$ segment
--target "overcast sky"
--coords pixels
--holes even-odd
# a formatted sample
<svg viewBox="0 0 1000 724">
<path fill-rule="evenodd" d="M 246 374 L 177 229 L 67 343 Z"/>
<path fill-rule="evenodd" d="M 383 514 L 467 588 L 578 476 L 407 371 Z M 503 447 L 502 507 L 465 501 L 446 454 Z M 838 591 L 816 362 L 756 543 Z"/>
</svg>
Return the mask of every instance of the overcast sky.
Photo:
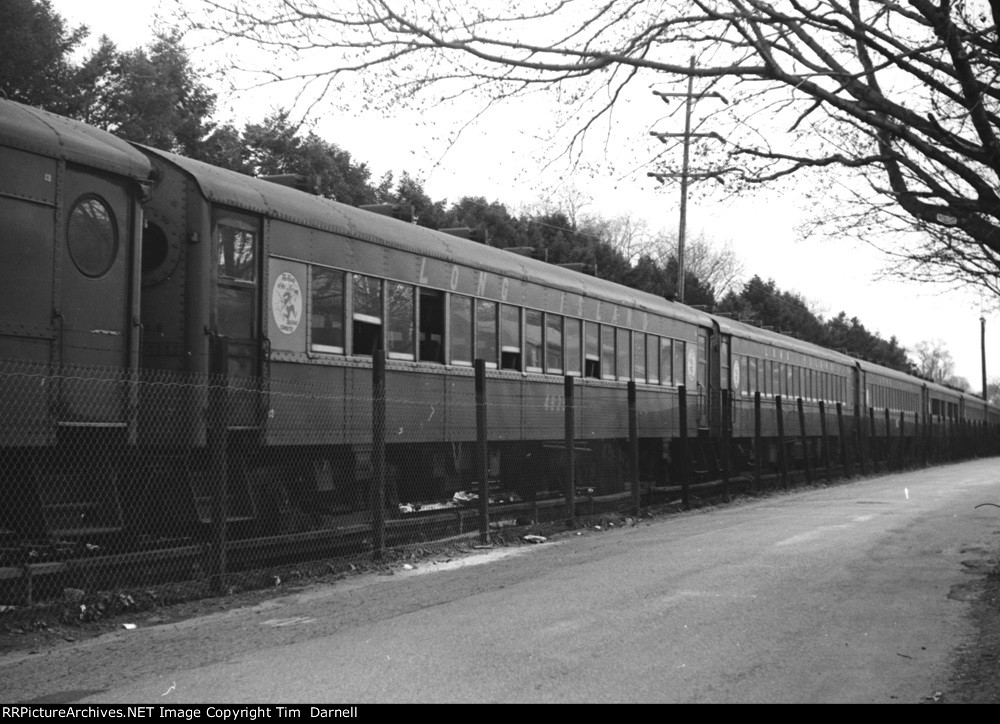
<svg viewBox="0 0 1000 724">
<path fill-rule="evenodd" d="M 556 201 L 571 188 L 593 201 L 582 210 L 610 216 L 629 211 L 654 227 L 676 231 L 678 221 L 679 185 L 662 186 L 645 174 L 650 168 L 640 161 L 658 152 L 659 142 L 648 136 L 649 130 L 682 131 L 682 117 L 667 118 L 668 109 L 649 93 L 649 103 L 638 103 L 616 116 L 611 152 L 619 161 L 611 173 L 601 139 L 591 139 L 593 170 L 571 169 L 537 138 L 546 121 L 544 105 L 497 108 L 463 131 L 458 143 L 451 147 L 445 140 L 474 110 L 457 106 L 438 108 L 414 116 L 398 113 L 389 118 L 342 111 L 320 112 L 314 131 L 369 165 L 376 180 L 384 171 L 407 172 L 422 179 L 431 198 L 454 201 L 469 194 L 506 203 L 512 210 L 547 197 Z M 844 311 L 886 338 L 894 335 L 909 349 L 922 340 L 942 339 L 956 361 L 956 374 L 969 380 L 975 393 L 981 389 L 980 340 L 981 299 L 978 294 L 876 278 L 885 261 L 869 247 L 841 241 L 800 241 L 795 226 L 808 219 L 802 199 L 789 190 L 736 201 L 690 198 L 688 206 L 688 238 L 703 232 L 711 239 L 731 242 L 750 275 L 773 278 L 781 289 L 800 293 L 828 317 Z M 73 24 L 89 24 L 93 38 L 106 33 L 123 49 L 149 43 L 154 12 L 161 5 L 171 7 L 186 0 L 51 0 L 52 8 Z M 283 97 L 272 89 L 263 93 L 220 96 L 219 120 L 241 124 L 262 119 Z M 1000 313 L 987 314 L 987 361 L 989 378 L 1000 376 Z M 617 153 L 623 138 L 631 139 L 629 154 Z M 214 59 L 194 53 L 194 62 L 210 63 Z"/>
</svg>

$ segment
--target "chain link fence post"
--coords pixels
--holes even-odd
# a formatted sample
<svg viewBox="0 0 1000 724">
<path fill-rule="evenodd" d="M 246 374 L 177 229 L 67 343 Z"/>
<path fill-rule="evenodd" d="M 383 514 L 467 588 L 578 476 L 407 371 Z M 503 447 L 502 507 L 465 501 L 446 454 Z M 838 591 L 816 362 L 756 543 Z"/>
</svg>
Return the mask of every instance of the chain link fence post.
<svg viewBox="0 0 1000 724">
<path fill-rule="evenodd" d="M 373 353 L 372 366 L 372 472 L 370 495 L 371 529 L 375 556 L 380 559 L 384 556 L 386 547 L 385 518 L 386 492 L 386 383 L 385 350 L 379 349 Z"/>
<path fill-rule="evenodd" d="M 785 435 L 784 418 L 781 395 L 775 395 L 776 420 L 777 424 L 779 464 L 782 488 L 787 490 L 788 486 L 788 466 Z"/>
<path fill-rule="evenodd" d="M 207 442 L 212 484 L 211 514 L 212 518 L 212 562 L 210 567 L 212 587 L 216 593 L 224 593 L 227 568 L 226 554 L 228 502 L 227 498 L 228 476 L 228 416 L 229 388 L 228 381 L 229 351 L 228 340 L 215 334 L 212 338 L 211 375 L 209 379 Z"/>
<path fill-rule="evenodd" d="M 877 429 L 875 407 L 871 406 L 869 410 L 870 453 L 872 473 L 877 475 L 879 471 L 882 457 L 877 433 Z"/>
<path fill-rule="evenodd" d="M 902 470 L 906 465 L 905 457 L 906 447 L 905 443 L 906 439 L 905 434 L 905 412 L 900 411 L 898 444 L 897 447 L 897 467 Z"/>
<path fill-rule="evenodd" d="M 566 513 L 570 527 L 576 528 L 575 454 L 575 422 L 574 377 L 567 375 L 564 379 L 564 436 L 565 456 L 566 502 Z"/>
<path fill-rule="evenodd" d="M 754 481 L 757 491 L 760 491 L 762 484 L 762 460 L 763 454 L 762 431 L 762 398 L 759 390 L 754 392 Z"/>
<path fill-rule="evenodd" d="M 722 465 L 723 487 L 724 497 L 728 502 L 731 498 L 730 484 L 731 470 L 731 448 L 732 426 L 732 407 L 731 390 L 723 389 L 721 403 L 722 411 L 722 423 L 721 427 L 722 439 Z"/>
<path fill-rule="evenodd" d="M 843 403 L 838 401 L 836 404 L 836 411 L 839 439 L 839 448 L 840 458 L 843 474 L 845 478 L 850 478 L 854 474 L 850 464 L 848 439 L 847 438 L 843 413 Z"/>
<path fill-rule="evenodd" d="M 627 384 L 628 416 L 629 444 L 629 465 L 631 480 L 632 506 L 635 514 L 638 518 L 641 508 L 640 492 L 639 457 L 638 417 L 637 410 L 637 388 L 634 380 L 629 380 Z"/>
<path fill-rule="evenodd" d="M 478 501 L 479 505 L 479 535 L 480 543 L 486 545 L 489 541 L 489 485 L 488 436 L 487 421 L 486 364 L 484 359 L 476 359 L 474 363 L 476 407 L 476 429 L 477 441 L 476 452 L 479 481 Z"/>
<path fill-rule="evenodd" d="M 686 385 L 678 385 L 679 423 L 679 437 L 678 442 L 679 468 L 681 481 L 682 504 L 684 508 L 690 507 L 689 481 L 690 473 L 690 461 L 688 435 L 687 406 Z"/>
<path fill-rule="evenodd" d="M 828 424 L 824 400 L 819 400 L 818 402 L 821 431 L 823 455 L 827 482 L 832 479 L 832 471 L 830 449 L 830 443 L 828 433 Z"/>
<path fill-rule="evenodd" d="M 804 401 L 802 397 L 797 397 L 797 407 L 800 435 L 800 442 L 802 449 L 803 462 L 805 478 L 807 483 L 812 483 L 810 460 L 809 441 L 807 436 L 806 423 L 804 408 Z"/>
<path fill-rule="evenodd" d="M 884 454 L 884 467 L 887 472 L 895 469 L 894 465 L 895 457 L 895 448 L 898 441 L 894 437 L 891 430 L 892 424 L 891 412 L 889 408 L 884 408 L 883 412 L 884 420 L 885 437 Z"/>
</svg>

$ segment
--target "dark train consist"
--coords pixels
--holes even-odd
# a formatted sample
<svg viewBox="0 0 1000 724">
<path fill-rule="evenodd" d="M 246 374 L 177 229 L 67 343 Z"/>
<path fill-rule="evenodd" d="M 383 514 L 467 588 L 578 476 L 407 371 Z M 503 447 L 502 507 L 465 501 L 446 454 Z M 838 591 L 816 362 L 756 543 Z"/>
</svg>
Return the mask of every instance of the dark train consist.
<svg viewBox="0 0 1000 724">
<path fill-rule="evenodd" d="M 622 394 L 628 380 L 636 381 L 643 479 L 666 485 L 681 465 L 672 442 L 679 436 L 678 387 L 687 390 L 688 433 L 694 440 L 716 440 L 727 426 L 744 449 L 754 441 L 753 395 L 803 400 L 809 445 L 820 446 L 819 404 L 840 405 L 853 433 L 865 428 L 866 410 L 889 410 L 892 426 L 918 420 L 941 431 L 967 420 L 997 436 L 1000 410 L 975 397 L 786 337 L 559 267 L 150 148 L 134 146 L 84 124 L 0 100 L 0 284 L 6 299 L 0 310 L 0 468 L 3 476 L 0 527 L 8 537 L 75 536 L 208 519 L 204 491 L 211 472 L 208 374 L 228 372 L 229 497 L 248 519 L 265 517 L 268 498 L 239 492 L 266 487 L 285 501 L 320 510 L 358 508 L 357 483 L 371 474 L 372 360 L 375 350 L 386 352 L 389 419 L 404 420 L 389 439 L 388 460 L 396 500 L 445 498 L 474 481 L 473 360 L 484 359 L 494 412 L 489 466 L 501 489 L 557 494 L 564 433 L 563 377 L 575 376 L 577 458 L 581 480 L 601 493 L 622 490 L 620 469 L 629 426 Z M 762 458 L 775 457 L 775 416 L 764 419 Z M 839 446 L 839 429 L 830 425 L 831 445 Z M 337 409 L 331 410 L 329 390 L 338 391 Z"/>
</svg>

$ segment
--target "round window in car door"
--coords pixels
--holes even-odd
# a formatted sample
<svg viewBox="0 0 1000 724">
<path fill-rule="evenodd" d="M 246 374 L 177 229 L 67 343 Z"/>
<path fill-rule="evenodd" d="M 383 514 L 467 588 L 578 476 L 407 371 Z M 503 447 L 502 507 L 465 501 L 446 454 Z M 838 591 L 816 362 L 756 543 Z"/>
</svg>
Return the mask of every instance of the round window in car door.
<svg viewBox="0 0 1000 724">
<path fill-rule="evenodd" d="M 95 278 L 104 275 L 113 265 L 117 254 L 118 238 L 117 226 L 113 213 L 108 205 L 99 196 L 87 195 L 77 201 L 70 212 L 67 227 L 67 241 L 69 253 L 74 264 L 85 276 Z"/>
</svg>

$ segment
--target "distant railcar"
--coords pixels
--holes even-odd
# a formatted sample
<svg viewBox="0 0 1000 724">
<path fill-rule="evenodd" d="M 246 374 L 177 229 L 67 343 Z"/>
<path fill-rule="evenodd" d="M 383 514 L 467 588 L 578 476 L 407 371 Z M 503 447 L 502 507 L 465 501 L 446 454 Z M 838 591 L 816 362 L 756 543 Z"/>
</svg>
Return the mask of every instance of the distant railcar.
<svg viewBox="0 0 1000 724">
<path fill-rule="evenodd" d="M 750 450 L 755 433 L 754 400 L 758 392 L 765 401 L 781 396 L 783 403 L 784 431 L 791 458 L 797 459 L 808 453 L 814 459 L 818 459 L 824 425 L 829 443 L 834 448 L 844 444 L 836 414 L 839 405 L 847 437 L 857 428 L 855 397 L 856 363 L 852 358 L 803 341 L 724 318 L 718 319 L 722 359 L 727 346 L 731 357 L 728 368 L 731 379 L 732 411 L 732 437 Z M 761 414 L 761 432 L 765 447 L 759 454 L 773 465 L 778 459 L 776 437 L 778 433 L 777 412 L 771 402 Z M 797 400 L 802 399 L 806 441 L 803 447 Z M 821 419 L 821 406 L 826 419 Z"/>
</svg>

